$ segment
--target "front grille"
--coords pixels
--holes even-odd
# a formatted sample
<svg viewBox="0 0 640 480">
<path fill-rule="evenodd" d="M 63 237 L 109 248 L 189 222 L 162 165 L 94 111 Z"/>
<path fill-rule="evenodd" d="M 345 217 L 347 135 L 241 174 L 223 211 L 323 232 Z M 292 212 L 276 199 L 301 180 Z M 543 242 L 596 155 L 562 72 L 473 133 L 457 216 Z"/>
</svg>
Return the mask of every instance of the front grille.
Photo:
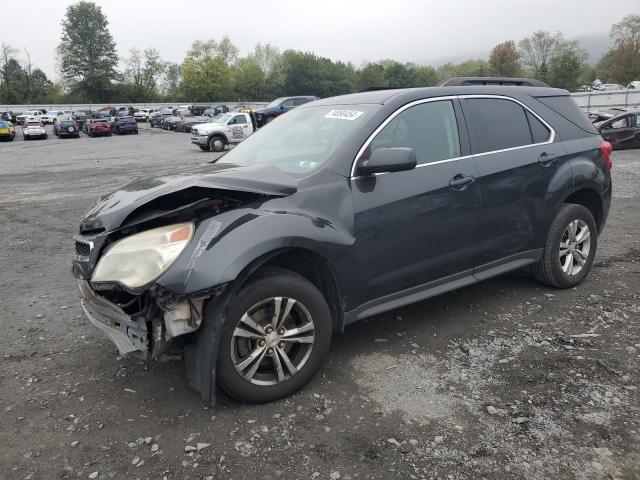
<svg viewBox="0 0 640 480">
<path fill-rule="evenodd" d="M 89 244 L 84 242 L 76 241 L 75 244 L 75 251 L 76 255 L 81 256 L 89 256 L 91 249 Z"/>
</svg>

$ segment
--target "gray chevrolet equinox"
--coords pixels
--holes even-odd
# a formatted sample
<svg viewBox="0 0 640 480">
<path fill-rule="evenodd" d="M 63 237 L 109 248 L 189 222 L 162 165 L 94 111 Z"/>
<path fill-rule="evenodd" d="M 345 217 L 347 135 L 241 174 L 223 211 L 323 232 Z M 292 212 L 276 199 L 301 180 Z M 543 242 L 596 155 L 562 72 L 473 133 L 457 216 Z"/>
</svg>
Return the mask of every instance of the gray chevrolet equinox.
<svg viewBox="0 0 640 480">
<path fill-rule="evenodd" d="M 523 267 L 544 284 L 565 289 L 579 284 L 590 270 L 611 203 L 611 145 L 603 140 L 567 92 L 528 82 L 535 86 L 483 85 L 470 81 L 440 87 L 373 91 L 313 101 L 286 113 L 204 168 L 134 181 L 100 200 L 81 223 L 72 262 L 87 319 L 113 340 L 122 355 L 157 359 L 171 349 L 183 351 L 188 382 L 208 402 L 214 402 L 217 385 L 235 400 L 257 403 L 283 398 L 305 385 L 320 368 L 329 351 L 332 335 L 350 323 Z"/>
</svg>

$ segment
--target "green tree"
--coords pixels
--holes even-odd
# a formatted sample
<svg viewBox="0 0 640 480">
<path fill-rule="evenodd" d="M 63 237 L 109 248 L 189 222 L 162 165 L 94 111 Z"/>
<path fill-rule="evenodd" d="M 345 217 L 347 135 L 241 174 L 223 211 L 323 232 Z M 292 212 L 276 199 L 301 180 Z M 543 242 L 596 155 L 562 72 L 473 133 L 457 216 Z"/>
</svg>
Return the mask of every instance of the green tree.
<svg viewBox="0 0 640 480">
<path fill-rule="evenodd" d="M 368 88 L 387 87 L 388 85 L 384 67 L 379 63 L 371 63 L 367 62 L 356 72 L 356 90 L 363 90 Z"/>
<path fill-rule="evenodd" d="M 75 98 L 85 101 L 102 101 L 107 100 L 110 93 L 112 81 L 117 78 L 116 67 L 118 60 L 115 47 L 115 43 L 108 29 L 108 21 L 98 5 L 92 2 L 81 1 L 68 7 L 65 18 L 62 23 L 63 33 L 57 49 L 59 55 L 61 72 L 65 81 L 69 86 Z"/>
<path fill-rule="evenodd" d="M 553 35 L 549 32 L 545 31 L 536 31 L 531 36 L 520 41 L 518 45 L 520 53 L 525 65 L 529 70 L 530 74 L 534 77 L 547 82 L 549 66 L 554 57 L 561 53 L 566 42 L 560 32 Z"/>
<path fill-rule="evenodd" d="M 547 78 L 549 85 L 557 88 L 561 88 L 573 91 L 577 90 L 580 85 L 581 76 L 584 70 L 587 56 L 586 52 L 578 48 L 576 42 L 565 42 L 561 50 L 554 56 L 550 60 Z"/>
<path fill-rule="evenodd" d="M 250 56 L 238 60 L 233 70 L 234 87 L 234 91 L 242 100 L 251 101 L 261 100 L 265 98 L 265 92 L 266 76 L 259 63 Z"/>
<path fill-rule="evenodd" d="M 468 60 L 456 65 L 450 63 L 443 65 L 438 68 L 438 72 L 442 78 L 459 77 L 480 77 L 487 76 L 490 71 L 490 67 L 488 63 L 480 58 L 475 60 Z"/>
<path fill-rule="evenodd" d="M 435 85 L 439 81 L 439 77 L 437 71 L 433 67 L 427 66 L 417 66 L 412 68 L 411 73 L 412 79 L 411 86 L 416 87 L 426 87 Z"/>
<path fill-rule="evenodd" d="M 53 82 L 49 80 L 45 73 L 41 69 L 37 68 L 31 72 L 30 85 L 30 101 L 34 103 L 48 102 L 52 100 L 52 94 L 54 90 L 54 86 Z"/>
<path fill-rule="evenodd" d="M 163 96 L 169 101 L 182 99 L 180 95 L 181 75 L 181 66 L 175 63 L 169 63 L 166 64 L 163 77 L 160 83 L 160 90 Z"/>
<path fill-rule="evenodd" d="M 636 40 L 640 39 L 640 15 L 631 14 L 626 16 L 619 22 L 612 25 L 610 35 L 615 41 L 618 44 L 631 40 Z"/>
<path fill-rule="evenodd" d="M 520 55 L 517 50 L 516 45 L 514 41 L 507 41 L 502 43 L 497 44 L 491 51 L 489 59 L 490 73 L 493 75 L 507 77 L 516 77 L 520 75 L 522 69 L 520 61 Z"/>
<path fill-rule="evenodd" d="M 123 75 L 127 94 L 129 101 L 136 103 L 152 100 L 157 96 L 156 88 L 165 71 L 167 66 L 160 56 L 159 52 L 153 48 L 147 48 L 143 52 L 133 47 L 130 51 L 130 55 L 125 62 L 126 68 Z"/>
<path fill-rule="evenodd" d="M 237 49 L 228 38 L 224 37 L 219 43 L 214 40 L 203 41 L 195 40 L 182 64 L 181 69 L 182 82 L 181 87 L 182 91 L 187 98 L 193 101 L 205 101 L 222 100 L 232 95 L 231 64 L 237 56 Z"/>
<path fill-rule="evenodd" d="M 21 82 L 24 77 L 24 72 L 22 67 L 16 57 L 18 50 L 5 42 L 0 43 L 0 103 L 13 104 L 22 102 Z"/>
<path fill-rule="evenodd" d="M 622 19 L 619 23 L 614 24 L 611 28 L 610 36 L 614 39 L 615 43 L 614 47 L 601 59 L 598 65 L 598 71 L 602 78 L 625 85 L 631 81 L 640 79 L 640 15 L 628 15 Z"/>
</svg>

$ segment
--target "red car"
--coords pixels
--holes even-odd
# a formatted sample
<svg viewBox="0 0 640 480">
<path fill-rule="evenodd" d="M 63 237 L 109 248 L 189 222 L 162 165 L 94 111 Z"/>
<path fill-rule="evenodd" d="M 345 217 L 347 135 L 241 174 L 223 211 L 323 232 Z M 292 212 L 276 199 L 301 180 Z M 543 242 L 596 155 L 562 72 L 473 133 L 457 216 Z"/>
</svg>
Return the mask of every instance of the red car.
<svg viewBox="0 0 640 480">
<path fill-rule="evenodd" d="M 95 136 L 104 135 L 111 136 L 112 134 L 111 126 L 107 120 L 103 119 L 95 119 L 90 122 L 89 128 L 89 136 L 91 137 Z"/>
</svg>

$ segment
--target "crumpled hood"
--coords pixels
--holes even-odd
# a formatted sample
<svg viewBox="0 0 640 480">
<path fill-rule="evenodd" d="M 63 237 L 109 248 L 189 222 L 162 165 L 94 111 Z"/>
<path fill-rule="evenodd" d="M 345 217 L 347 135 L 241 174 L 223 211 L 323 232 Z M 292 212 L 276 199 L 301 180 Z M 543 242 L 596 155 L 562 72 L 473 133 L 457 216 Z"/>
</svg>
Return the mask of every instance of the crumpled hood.
<svg viewBox="0 0 640 480">
<path fill-rule="evenodd" d="M 296 178 L 271 165 L 243 166 L 228 164 L 214 164 L 191 171 L 156 177 L 136 179 L 115 192 L 102 197 L 98 202 L 87 214 L 81 225 L 81 232 L 91 231 L 104 228 L 107 232 L 118 228 L 127 217 L 138 208 L 151 201 L 162 196 L 192 187 L 249 192 L 272 196 L 287 196 L 296 192 L 298 185 Z"/>
</svg>

